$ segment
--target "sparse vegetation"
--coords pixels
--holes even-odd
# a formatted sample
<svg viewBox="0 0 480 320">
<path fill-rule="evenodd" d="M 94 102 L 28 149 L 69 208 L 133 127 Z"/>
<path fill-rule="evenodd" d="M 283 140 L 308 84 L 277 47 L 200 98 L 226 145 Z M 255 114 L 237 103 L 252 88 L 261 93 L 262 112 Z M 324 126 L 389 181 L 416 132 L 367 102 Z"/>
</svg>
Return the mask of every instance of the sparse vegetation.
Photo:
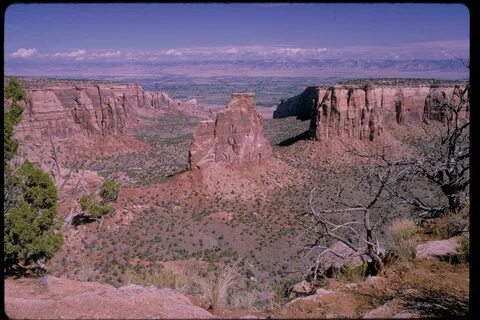
<svg viewBox="0 0 480 320">
<path fill-rule="evenodd" d="M 81 161 L 87 160 L 82 169 L 97 171 L 104 177 L 116 176 L 118 180 L 106 179 L 102 189 L 96 193 L 84 194 L 79 200 L 80 208 L 95 220 L 118 209 L 116 214 L 105 220 L 103 229 L 90 225 L 77 227 L 78 238 L 60 252 L 48 266 L 53 273 L 80 280 L 106 282 L 119 286 L 131 283 L 173 288 L 185 292 L 202 292 L 209 309 L 236 308 L 253 310 L 267 306 L 278 308 L 286 303 L 282 290 L 272 290 L 293 279 L 298 280 L 302 273 L 315 259 L 297 259 L 297 249 L 306 243 L 299 235 L 305 232 L 305 218 L 298 218 L 304 211 L 313 184 L 323 196 L 316 196 L 318 206 L 331 195 L 335 195 L 339 185 L 352 186 L 369 168 L 362 163 L 349 164 L 347 159 L 330 155 L 325 146 L 303 139 L 309 124 L 292 118 L 264 120 L 264 130 L 273 147 L 274 156 L 288 165 L 288 169 L 265 170 L 257 177 L 248 172 L 225 178 L 229 183 L 202 180 L 202 188 L 197 187 L 194 174 L 186 171 L 188 148 L 198 119 L 179 115 L 168 115 L 150 120 L 152 125 L 131 129 L 129 133 L 152 146 L 149 151 L 112 156 L 104 154 L 96 157 L 85 155 L 69 159 L 68 168 L 75 168 Z M 390 236 L 386 216 L 392 214 L 400 218 L 410 216 L 410 209 L 405 206 L 386 205 L 372 212 L 372 221 L 379 222 L 375 227 L 375 238 L 380 242 L 371 247 L 380 258 L 386 238 L 392 236 L 391 247 L 412 264 L 413 239 L 421 230 L 409 220 L 406 224 L 395 222 Z M 205 284 L 196 289 L 183 275 L 160 267 L 160 264 L 181 263 L 190 260 L 214 265 L 221 269 L 233 264 L 238 267 L 233 281 L 222 280 L 222 273 L 215 275 L 214 271 L 192 268 L 195 275 L 205 280 Z M 454 215 L 436 220 L 437 224 L 428 237 L 440 235 L 444 238 L 465 233 L 465 210 L 460 219 Z M 343 267 L 332 281 L 359 282 L 365 278 L 366 264 L 353 267 Z M 418 184 L 416 195 L 437 197 L 437 191 L 431 183 L 424 181 Z M 350 214 L 329 214 L 330 222 L 340 226 L 351 218 Z M 352 201 L 360 201 L 367 188 L 353 189 Z M 462 251 L 468 262 L 468 241 L 462 238 Z M 347 241 L 357 246 L 363 240 L 347 237 Z M 119 183 L 114 181 L 122 181 L 122 195 L 118 200 Z"/>
<path fill-rule="evenodd" d="M 57 195 L 55 186 L 51 177 L 33 164 L 26 160 L 14 175 L 13 187 L 11 188 L 13 204 L 4 214 L 4 271 L 8 274 L 24 274 L 42 270 L 46 260 L 50 259 L 63 243 L 63 236 L 57 233 L 60 221 L 57 216 Z"/>
<path fill-rule="evenodd" d="M 16 78 L 10 78 L 8 84 L 4 90 L 4 95 L 12 104 L 8 107 L 4 106 L 4 232 L 4 273 L 9 274 L 18 274 L 22 275 L 43 272 L 46 260 L 50 259 L 63 243 L 63 236 L 58 234 L 59 222 L 57 215 L 57 191 L 51 176 L 29 161 L 23 162 L 18 168 L 9 166 L 9 162 L 16 154 L 18 147 L 18 143 L 13 137 L 13 128 L 20 122 L 23 109 L 17 102 L 25 97 L 25 93 Z"/>
<path fill-rule="evenodd" d="M 113 179 L 106 179 L 102 185 L 99 192 L 99 197 L 95 194 L 90 194 L 82 195 L 79 199 L 79 204 L 82 211 L 79 215 L 77 215 L 74 223 L 76 224 L 80 221 L 89 220 L 98 220 L 114 212 L 116 208 L 112 205 L 116 200 L 119 194 L 120 184 Z"/>
<path fill-rule="evenodd" d="M 391 239 L 391 249 L 395 255 L 399 258 L 400 261 L 407 262 L 412 262 L 415 257 L 415 249 L 414 236 L 418 233 L 418 229 L 414 221 L 410 219 L 400 219 L 394 221 L 389 228 L 389 231 Z"/>
<path fill-rule="evenodd" d="M 221 304 L 226 302 L 228 290 L 234 283 L 236 271 L 234 267 L 222 267 L 217 270 L 216 274 L 211 277 L 207 278 L 202 285 L 204 291 L 204 295 L 207 301 L 208 305 L 208 309 L 215 309 Z"/>
<path fill-rule="evenodd" d="M 8 171 L 9 169 L 6 163 L 11 160 L 16 153 L 18 148 L 18 143 L 13 136 L 13 128 L 21 121 L 21 117 L 23 109 L 18 103 L 18 101 L 24 98 L 25 94 L 19 83 L 17 79 L 12 77 L 10 78 L 8 83 L 4 90 L 4 97 L 10 101 L 10 105 L 8 106 L 4 104 L 4 170 Z"/>
</svg>

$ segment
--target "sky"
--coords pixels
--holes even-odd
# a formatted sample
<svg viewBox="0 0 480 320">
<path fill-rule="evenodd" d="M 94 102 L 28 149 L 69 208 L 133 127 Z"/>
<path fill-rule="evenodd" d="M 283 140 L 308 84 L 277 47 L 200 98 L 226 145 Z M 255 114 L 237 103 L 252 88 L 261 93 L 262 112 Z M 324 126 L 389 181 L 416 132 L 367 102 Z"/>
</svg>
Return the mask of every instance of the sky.
<svg viewBox="0 0 480 320">
<path fill-rule="evenodd" d="M 151 62 L 166 63 L 170 62 L 259 60 L 294 61 L 309 59 L 391 59 L 396 60 L 469 58 L 469 9 L 461 4 L 212 4 L 201 4 L 16 4 L 7 8 L 5 16 L 5 68 L 13 73 L 25 66 L 35 66 L 40 69 L 54 66 L 95 64 L 101 67 L 114 63 Z"/>
</svg>

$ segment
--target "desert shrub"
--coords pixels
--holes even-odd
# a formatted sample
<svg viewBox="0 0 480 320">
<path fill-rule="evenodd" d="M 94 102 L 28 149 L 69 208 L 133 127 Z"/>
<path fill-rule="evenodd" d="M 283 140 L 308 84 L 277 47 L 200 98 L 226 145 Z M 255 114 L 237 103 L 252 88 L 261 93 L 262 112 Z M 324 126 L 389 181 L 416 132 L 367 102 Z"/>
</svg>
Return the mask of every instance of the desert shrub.
<svg viewBox="0 0 480 320">
<path fill-rule="evenodd" d="M 230 298 L 231 302 L 231 306 L 232 305 L 234 309 L 248 310 L 249 311 L 254 310 L 259 301 L 259 293 L 255 289 L 253 290 L 247 290 L 249 291 L 243 290 L 244 291 L 237 290 L 233 291 L 233 292 Z"/>
<path fill-rule="evenodd" d="M 96 219 L 98 219 L 106 215 L 113 213 L 115 210 L 115 208 L 111 205 L 107 204 L 103 205 L 96 203 L 89 208 L 89 212 L 92 217 Z"/>
<path fill-rule="evenodd" d="M 22 99 L 25 97 L 25 93 L 20 84 L 17 78 L 13 77 L 9 79 L 9 83 L 7 85 L 4 89 L 4 96 L 6 99 L 10 99 L 14 101 L 17 101 Z"/>
<path fill-rule="evenodd" d="M 184 285 L 184 281 L 175 273 L 171 271 L 163 271 L 163 265 L 155 264 L 143 272 L 136 268 L 133 270 L 130 269 L 123 273 L 127 278 L 129 283 L 133 282 L 140 285 L 145 286 L 153 285 L 160 288 L 165 288 L 178 289 Z"/>
<path fill-rule="evenodd" d="M 161 271 L 159 272 L 147 273 L 146 278 L 146 282 L 154 285 L 158 287 L 165 287 L 173 289 L 176 289 L 181 286 L 181 282 L 177 274 L 171 271 Z"/>
<path fill-rule="evenodd" d="M 206 278 L 202 283 L 203 295 L 206 300 L 208 305 L 208 309 L 215 309 L 222 303 L 226 302 L 228 290 L 234 283 L 235 277 L 235 272 L 236 272 L 234 267 L 223 267 L 218 270 L 217 274 Z"/>
<path fill-rule="evenodd" d="M 80 197 L 79 202 L 81 208 L 87 215 L 93 219 L 99 219 L 104 216 L 112 213 L 116 210 L 112 205 L 108 204 L 102 204 L 102 201 L 98 199 L 92 194 L 87 194 L 89 195 L 84 195 Z"/>
<path fill-rule="evenodd" d="M 35 165 L 27 161 L 15 172 L 10 192 L 14 193 L 14 205 L 5 212 L 4 219 L 4 269 L 6 273 L 24 273 L 28 271 L 37 271 L 42 269 L 42 264 L 45 260 L 50 259 L 63 243 L 63 237 L 57 233 L 61 222 L 57 215 L 57 192 L 52 178 Z"/>
<path fill-rule="evenodd" d="M 470 251 L 469 244 L 469 237 L 463 236 L 461 236 L 458 241 L 460 246 L 459 251 L 459 259 L 461 263 L 468 263 L 469 261 L 469 255 Z"/>
<path fill-rule="evenodd" d="M 337 279 L 342 280 L 348 282 L 357 282 L 365 280 L 365 276 L 367 268 L 367 263 L 365 263 L 358 265 L 346 266 L 342 267 L 336 274 Z"/>
<path fill-rule="evenodd" d="M 87 210 L 92 206 L 95 204 L 95 198 L 93 194 L 89 194 L 85 195 L 82 195 L 79 200 L 80 209 L 86 211 Z"/>
<path fill-rule="evenodd" d="M 23 99 L 25 95 L 25 93 L 18 82 L 17 78 L 11 78 L 8 84 L 4 90 L 4 97 L 12 101 L 10 107 L 4 107 L 4 168 L 7 162 L 11 160 L 16 153 L 18 148 L 18 142 L 13 138 L 13 134 L 14 126 L 18 124 L 21 120 L 21 116 L 23 109 L 16 101 Z"/>
<path fill-rule="evenodd" d="M 112 202 L 116 200 L 118 196 L 120 188 L 120 183 L 113 179 L 107 179 L 103 184 L 100 190 L 99 196 L 100 194 L 101 198 L 102 196 L 103 202 Z"/>
<path fill-rule="evenodd" d="M 419 231 L 413 220 L 409 219 L 400 219 L 394 221 L 391 225 L 388 230 L 388 234 L 390 237 L 390 250 L 393 251 L 400 261 L 407 262 L 411 262 L 415 257 L 415 245 L 413 241 L 413 236 Z"/>
<path fill-rule="evenodd" d="M 289 283 L 287 285 L 283 284 L 272 286 L 270 284 L 270 289 L 268 293 L 268 296 L 269 308 L 273 310 L 274 309 L 279 309 L 283 307 L 286 303 L 288 301 L 286 297 L 286 293 L 288 289 L 292 286 L 295 281 L 291 282 L 287 282 Z"/>
<path fill-rule="evenodd" d="M 115 210 L 114 206 L 110 204 L 116 201 L 119 191 L 119 183 L 112 179 L 107 179 L 103 184 L 100 190 L 99 194 L 101 198 L 93 194 L 89 194 L 83 195 L 79 198 L 79 204 L 82 211 L 84 211 L 85 215 L 94 220 L 100 219 L 104 216 L 108 215 L 114 212 Z"/>
<path fill-rule="evenodd" d="M 447 239 L 456 236 L 460 235 L 468 228 L 469 224 L 469 206 L 466 202 L 462 207 L 462 209 L 457 210 L 449 215 L 436 219 L 434 225 L 434 233 L 442 239 Z"/>
</svg>

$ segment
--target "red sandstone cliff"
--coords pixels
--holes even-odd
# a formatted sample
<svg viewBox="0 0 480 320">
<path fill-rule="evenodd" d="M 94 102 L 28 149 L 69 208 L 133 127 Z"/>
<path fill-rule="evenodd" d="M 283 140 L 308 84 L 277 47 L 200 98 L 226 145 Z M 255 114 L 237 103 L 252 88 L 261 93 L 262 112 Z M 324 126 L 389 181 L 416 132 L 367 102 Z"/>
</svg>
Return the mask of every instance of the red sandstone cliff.
<svg viewBox="0 0 480 320">
<path fill-rule="evenodd" d="M 466 84 L 454 85 L 432 85 L 427 83 L 413 84 L 392 84 L 370 85 L 368 81 L 363 83 L 337 85 L 329 87 L 320 86 L 316 87 L 308 87 L 302 94 L 281 102 L 275 111 L 274 118 L 279 118 L 291 116 L 296 116 L 301 119 L 311 119 L 310 137 L 318 140 L 322 140 L 337 136 L 341 136 L 373 140 L 382 132 L 384 125 L 414 123 L 419 123 L 423 120 L 441 120 L 442 115 L 438 107 L 443 98 L 447 101 L 459 101 L 462 91 Z"/>
<path fill-rule="evenodd" d="M 28 88 L 24 104 L 25 110 L 22 116 L 22 120 L 16 129 L 16 137 L 21 140 L 30 139 L 42 141 L 51 134 L 55 137 L 61 139 L 81 135 L 85 136 L 94 135 L 122 135 L 126 133 L 126 129 L 137 122 L 136 115 L 156 115 L 164 113 L 182 113 L 195 115 L 207 118 L 208 113 L 198 106 L 194 100 L 184 102 L 172 99 L 164 93 L 144 91 L 142 87 L 137 85 L 105 84 L 68 85 L 50 86 L 40 88 Z"/>
<path fill-rule="evenodd" d="M 258 111 L 253 100 L 253 94 L 232 94 L 232 99 L 224 110 L 218 112 L 215 121 L 203 122 L 198 125 L 194 133 L 191 148 L 189 154 L 189 167 L 192 169 L 200 169 L 215 163 L 225 163 L 241 165 L 248 163 L 257 163 L 270 157 L 272 150 L 270 144 L 263 134 L 262 117 Z"/>
</svg>

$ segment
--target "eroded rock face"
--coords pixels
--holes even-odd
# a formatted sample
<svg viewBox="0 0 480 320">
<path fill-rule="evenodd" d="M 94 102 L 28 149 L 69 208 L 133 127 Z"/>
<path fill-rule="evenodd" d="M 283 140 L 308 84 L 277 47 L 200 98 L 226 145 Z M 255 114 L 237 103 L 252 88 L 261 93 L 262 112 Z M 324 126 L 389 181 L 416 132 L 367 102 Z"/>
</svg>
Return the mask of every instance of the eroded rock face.
<svg viewBox="0 0 480 320">
<path fill-rule="evenodd" d="M 317 105 L 313 114 L 310 127 L 310 137 L 316 140 L 323 140 L 338 136 L 372 141 L 383 131 L 381 112 L 381 90 L 366 86 L 362 88 L 351 88 L 340 86 L 334 86 L 329 88 L 321 101 Z"/>
<path fill-rule="evenodd" d="M 465 85 L 456 85 L 434 86 L 425 82 L 413 84 L 381 84 L 373 86 L 366 82 L 362 84 L 350 84 L 344 85 L 309 87 L 301 94 L 281 102 L 277 107 L 274 113 L 274 118 L 280 118 L 294 116 L 302 120 L 311 119 L 310 136 L 315 139 L 320 140 L 337 136 L 344 136 L 353 138 L 374 140 L 375 136 L 380 134 L 384 125 L 397 124 L 406 124 L 419 123 L 423 120 L 443 120 L 442 115 L 437 111 L 439 103 L 444 98 L 450 101 L 459 101 Z"/>
<path fill-rule="evenodd" d="M 452 116 L 447 108 L 445 108 L 445 105 L 448 104 L 454 107 L 460 103 L 462 98 L 466 100 L 468 93 L 468 89 L 466 90 L 460 86 L 456 86 L 453 88 L 448 88 L 448 89 L 436 87 L 432 87 L 429 92 L 425 99 L 423 114 L 422 120 L 426 122 L 432 120 L 442 122 L 446 122 Z M 469 108 L 468 102 L 463 109 L 460 115 L 461 117 L 465 117 L 468 114 Z"/>
<path fill-rule="evenodd" d="M 263 134 L 262 117 L 258 111 L 253 100 L 253 94 L 245 93 L 241 94 L 232 94 L 232 99 L 224 110 L 218 112 L 215 121 L 202 122 L 198 125 L 194 133 L 192 143 L 189 154 L 189 169 L 200 169 L 215 163 L 224 163 L 240 165 L 250 163 L 258 163 L 270 157 L 272 150 L 270 144 Z"/>
<path fill-rule="evenodd" d="M 147 114 L 152 115 L 160 113 L 185 113 L 198 115 L 207 113 L 200 108 L 194 100 L 184 102 L 171 99 L 166 93 L 144 91 L 142 87 L 137 85 L 107 84 L 87 84 L 85 85 L 72 85 L 50 86 L 42 88 L 31 88 L 27 90 L 24 103 L 25 109 L 22 115 L 22 120 L 15 130 L 17 138 L 21 141 L 26 138 L 41 141 L 50 136 L 61 139 L 79 135 L 87 136 L 92 135 L 124 135 L 128 127 L 136 122 L 136 114 Z"/>
<path fill-rule="evenodd" d="M 311 118 L 314 111 L 319 102 L 325 94 L 327 88 L 312 86 L 305 88 L 303 93 L 287 100 L 283 100 L 277 107 L 273 114 L 273 118 L 282 118 L 291 116 L 295 116 L 299 119 L 306 120 Z"/>
</svg>

